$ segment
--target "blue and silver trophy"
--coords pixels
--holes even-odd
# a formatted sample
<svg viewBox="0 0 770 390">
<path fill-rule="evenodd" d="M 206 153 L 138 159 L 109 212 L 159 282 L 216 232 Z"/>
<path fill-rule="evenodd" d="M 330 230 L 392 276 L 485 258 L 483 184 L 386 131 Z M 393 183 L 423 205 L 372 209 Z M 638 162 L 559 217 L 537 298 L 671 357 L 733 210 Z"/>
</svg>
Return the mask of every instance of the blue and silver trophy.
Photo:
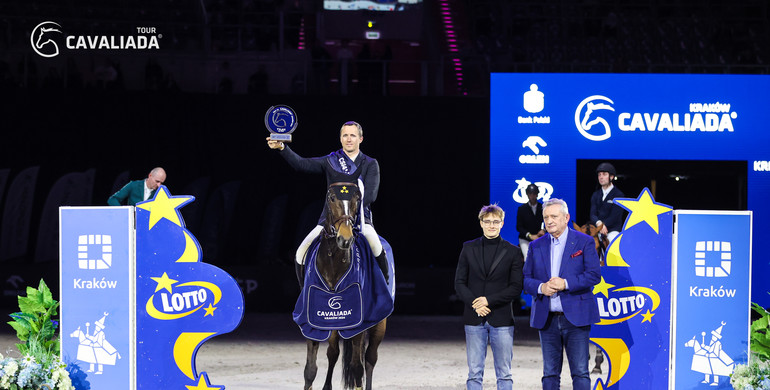
<svg viewBox="0 0 770 390">
<path fill-rule="evenodd" d="M 297 127 L 297 115 L 291 107 L 284 105 L 275 105 L 268 109 L 265 116 L 265 125 L 271 134 L 269 139 L 276 141 L 287 142 L 291 142 L 292 137 L 291 134 Z"/>
</svg>

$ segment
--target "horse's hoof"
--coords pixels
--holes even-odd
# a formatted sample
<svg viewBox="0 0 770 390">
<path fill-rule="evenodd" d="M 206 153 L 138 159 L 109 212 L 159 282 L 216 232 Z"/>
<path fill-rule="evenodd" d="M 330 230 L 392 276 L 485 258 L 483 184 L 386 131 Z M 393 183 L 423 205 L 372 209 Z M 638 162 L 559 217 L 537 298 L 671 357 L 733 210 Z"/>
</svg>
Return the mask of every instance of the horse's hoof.
<svg viewBox="0 0 770 390">
<path fill-rule="evenodd" d="M 591 372 L 591 374 L 601 374 L 602 372 L 601 368 L 599 367 L 595 367 Z"/>
</svg>

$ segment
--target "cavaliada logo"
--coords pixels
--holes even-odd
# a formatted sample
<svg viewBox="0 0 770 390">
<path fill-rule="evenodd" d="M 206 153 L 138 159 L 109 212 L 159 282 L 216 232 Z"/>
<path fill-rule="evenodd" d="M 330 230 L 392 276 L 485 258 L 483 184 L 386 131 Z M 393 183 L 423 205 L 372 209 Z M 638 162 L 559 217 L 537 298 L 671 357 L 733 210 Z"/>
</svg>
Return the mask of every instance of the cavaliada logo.
<svg viewBox="0 0 770 390">
<path fill-rule="evenodd" d="M 646 108 L 620 107 L 608 97 L 600 95 L 593 95 L 581 101 L 576 109 L 574 118 L 576 127 L 582 136 L 593 141 L 603 141 L 609 139 L 615 129 L 625 132 L 656 133 L 681 132 L 690 133 L 711 133 L 734 132 L 734 122 L 738 116 L 737 112 L 733 111 L 730 103 L 689 102 L 686 110 L 663 110 L 655 112 Z"/>
<path fill-rule="evenodd" d="M 125 34 L 109 34 L 87 35 L 67 34 L 59 23 L 46 21 L 37 25 L 32 31 L 30 38 L 32 49 L 40 56 L 49 58 L 58 56 L 62 50 L 76 51 L 81 50 L 158 50 L 162 34 L 158 34 L 155 27 L 135 27 L 133 31 L 129 31 Z"/>
</svg>

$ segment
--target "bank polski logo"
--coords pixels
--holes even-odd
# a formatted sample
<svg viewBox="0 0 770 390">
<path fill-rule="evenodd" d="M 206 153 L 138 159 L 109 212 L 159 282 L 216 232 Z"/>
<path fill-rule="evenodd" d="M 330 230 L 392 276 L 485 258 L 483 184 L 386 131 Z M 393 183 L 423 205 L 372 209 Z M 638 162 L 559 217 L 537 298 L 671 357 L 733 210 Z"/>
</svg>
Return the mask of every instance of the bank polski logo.
<svg viewBox="0 0 770 390">
<path fill-rule="evenodd" d="M 340 309 L 341 307 L 342 296 L 335 296 L 331 298 L 330 298 L 328 302 L 328 306 L 332 309 Z"/>
<path fill-rule="evenodd" d="M 707 277 L 726 277 L 730 275 L 731 271 L 731 242 L 727 241 L 697 241 L 695 247 L 695 272 L 696 276 Z"/>
<path fill-rule="evenodd" d="M 33 49 L 38 55 L 49 58 L 57 56 L 59 53 L 59 43 L 64 35 L 59 24 L 51 21 L 47 21 L 39 24 L 33 29 L 30 38 L 30 42 Z"/>
<path fill-rule="evenodd" d="M 544 93 L 538 90 L 537 84 L 531 84 L 530 90 L 524 93 L 523 98 L 523 106 L 526 111 L 532 113 L 538 113 L 542 111 L 544 107 Z"/>
<path fill-rule="evenodd" d="M 615 103 L 610 99 L 604 96 L 598 95 L 593 95 L 583 100 L 578 106 L 575 112 L 575 123 L 578 130 L 585 138 L 594 141 L 602 141 L 611 137 L 611 129 L 607 120 L 602 117 L 602 111 L 615 111 L 611 104 Z M 603 127 L 603 131 L 595 129 Z"/>
<path fill-rule="evenodd" d="M 523 177 L 520 179 L 514 181 L 517 183 L 517 187 L 514 191 L 512 196 L 515 201 L 522 204 L 528 202 L 528 198 L 526 194 L 526 189 L 528 185 L 533 183 Z M 547 201 L 553 193 L 553 188 L 551 184 L 544 182 L 536 182 L 534 183 L 539 189 L 538 199 L 542 199 L 543 201 Z"/>
<path fill-rule="evenodd" d="M 107 269 L 111 268 L 112 262 L 112 244 L 110 235 L 88 234 L 88 235 L 78 235 L 78 268 L 91 270 L 102 269 Z"/>
</svg>

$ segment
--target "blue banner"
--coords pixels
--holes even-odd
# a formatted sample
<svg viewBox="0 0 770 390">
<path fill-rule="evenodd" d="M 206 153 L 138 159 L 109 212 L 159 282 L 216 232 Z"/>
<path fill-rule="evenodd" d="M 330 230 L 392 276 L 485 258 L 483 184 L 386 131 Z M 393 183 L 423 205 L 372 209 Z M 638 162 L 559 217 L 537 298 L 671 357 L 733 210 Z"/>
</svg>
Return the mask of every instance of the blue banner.
<svg viewBox="0 0 770 390">
<path fill-rule="evenodd" d="M 673 388 L 680 390 L 718 388 L 732 388 L 728 377 L 734 370 L 736 364 L 745 364 L 747 360 L 750 319 L 752 239 L 752 215 L 750 211 L 740 212 L 694 211 L 677 210 L 675 214 L 677 219 L 675 228 L 674 329 L 673 351 L 674 355 L 674 371 Z"/>
<path fill-rule="evenodd" d="M 79 389 L 132 389 L 133 383 L 132 371 L 134 358 L 132 348 L 134 338 L 131 307 L 133 307 L 132 283 L 133 267 L 133 207 L 60 207 L 61 340 L 63 361 L 67 363 L 74 385 Z"/>
<path fill-rule="evenodd" d="M 243 318 L 244 304 L 243 295 L 236 281 L 228 274 L 215 266 L 201 262 L 201 251 L 199 243 L 186 228 L 178 208 L 194 200 L 193 196 L 171 196 L 165 186 L 160 185 L 153 199 L 136 204 L 137 322 L 137 388 L 150 390 L 167 389 L 224 389 L 224 386 L 211 385 L 207 372 L 198 372 L 195 366 L 195 357 L 201 345 L 210 338 L 235 330 Z"/>
<path fill-rule="evenodd" d="M 669 342 L 671 289 L 670 282 L 672 239 L 672 207 L 655 202 L 647 188 L 635 199 L 615 198 L 616 203 L 630 212 L 621 232 L 608 247 L 600 281 L 593 289 L 599 307 L 600 321 L 591 328 L 591 339 L 605 355 L 609 363 L 609 371 L 594 384 L 593 390 L 611 389 L 658 390 L 667 388 L 669 380 Z"/>
<path fill-rule="evenodd" d="M 641 167 L 648 160 L 726 160 L 747 162 L 748 206 L 761 221 L 770 219 L 770 159 L 770 133 L 767 129 L 767 108 L 770 104 L 770 75 L 602 74 L 509 74 L 495 73 L 490 76 L 490 202 L 497 202 L 504 210 L 514 210 L 527 201 L 525 189 L 532 182 L 539 187 L 539 200 L 547 200 L 552 197 L 564 199 L 572 210 L 576 209 L 576 173 L 577 159 L 638 160 Z M 770 307 L 770 279 L 762 276 L 770 273 L 770 262 L 758 261 L 754 266 L 755 302 Z M 757 259 L 770 259 L 770 247 L 756 245 Z M 755 232 L 755 242 L 770 242 L 770 229 Z M 503 238 L 517 243 L 517 231 L 503 230 Z M 716 182 L 714 191 L 720 190 Z"/>
</svg>

